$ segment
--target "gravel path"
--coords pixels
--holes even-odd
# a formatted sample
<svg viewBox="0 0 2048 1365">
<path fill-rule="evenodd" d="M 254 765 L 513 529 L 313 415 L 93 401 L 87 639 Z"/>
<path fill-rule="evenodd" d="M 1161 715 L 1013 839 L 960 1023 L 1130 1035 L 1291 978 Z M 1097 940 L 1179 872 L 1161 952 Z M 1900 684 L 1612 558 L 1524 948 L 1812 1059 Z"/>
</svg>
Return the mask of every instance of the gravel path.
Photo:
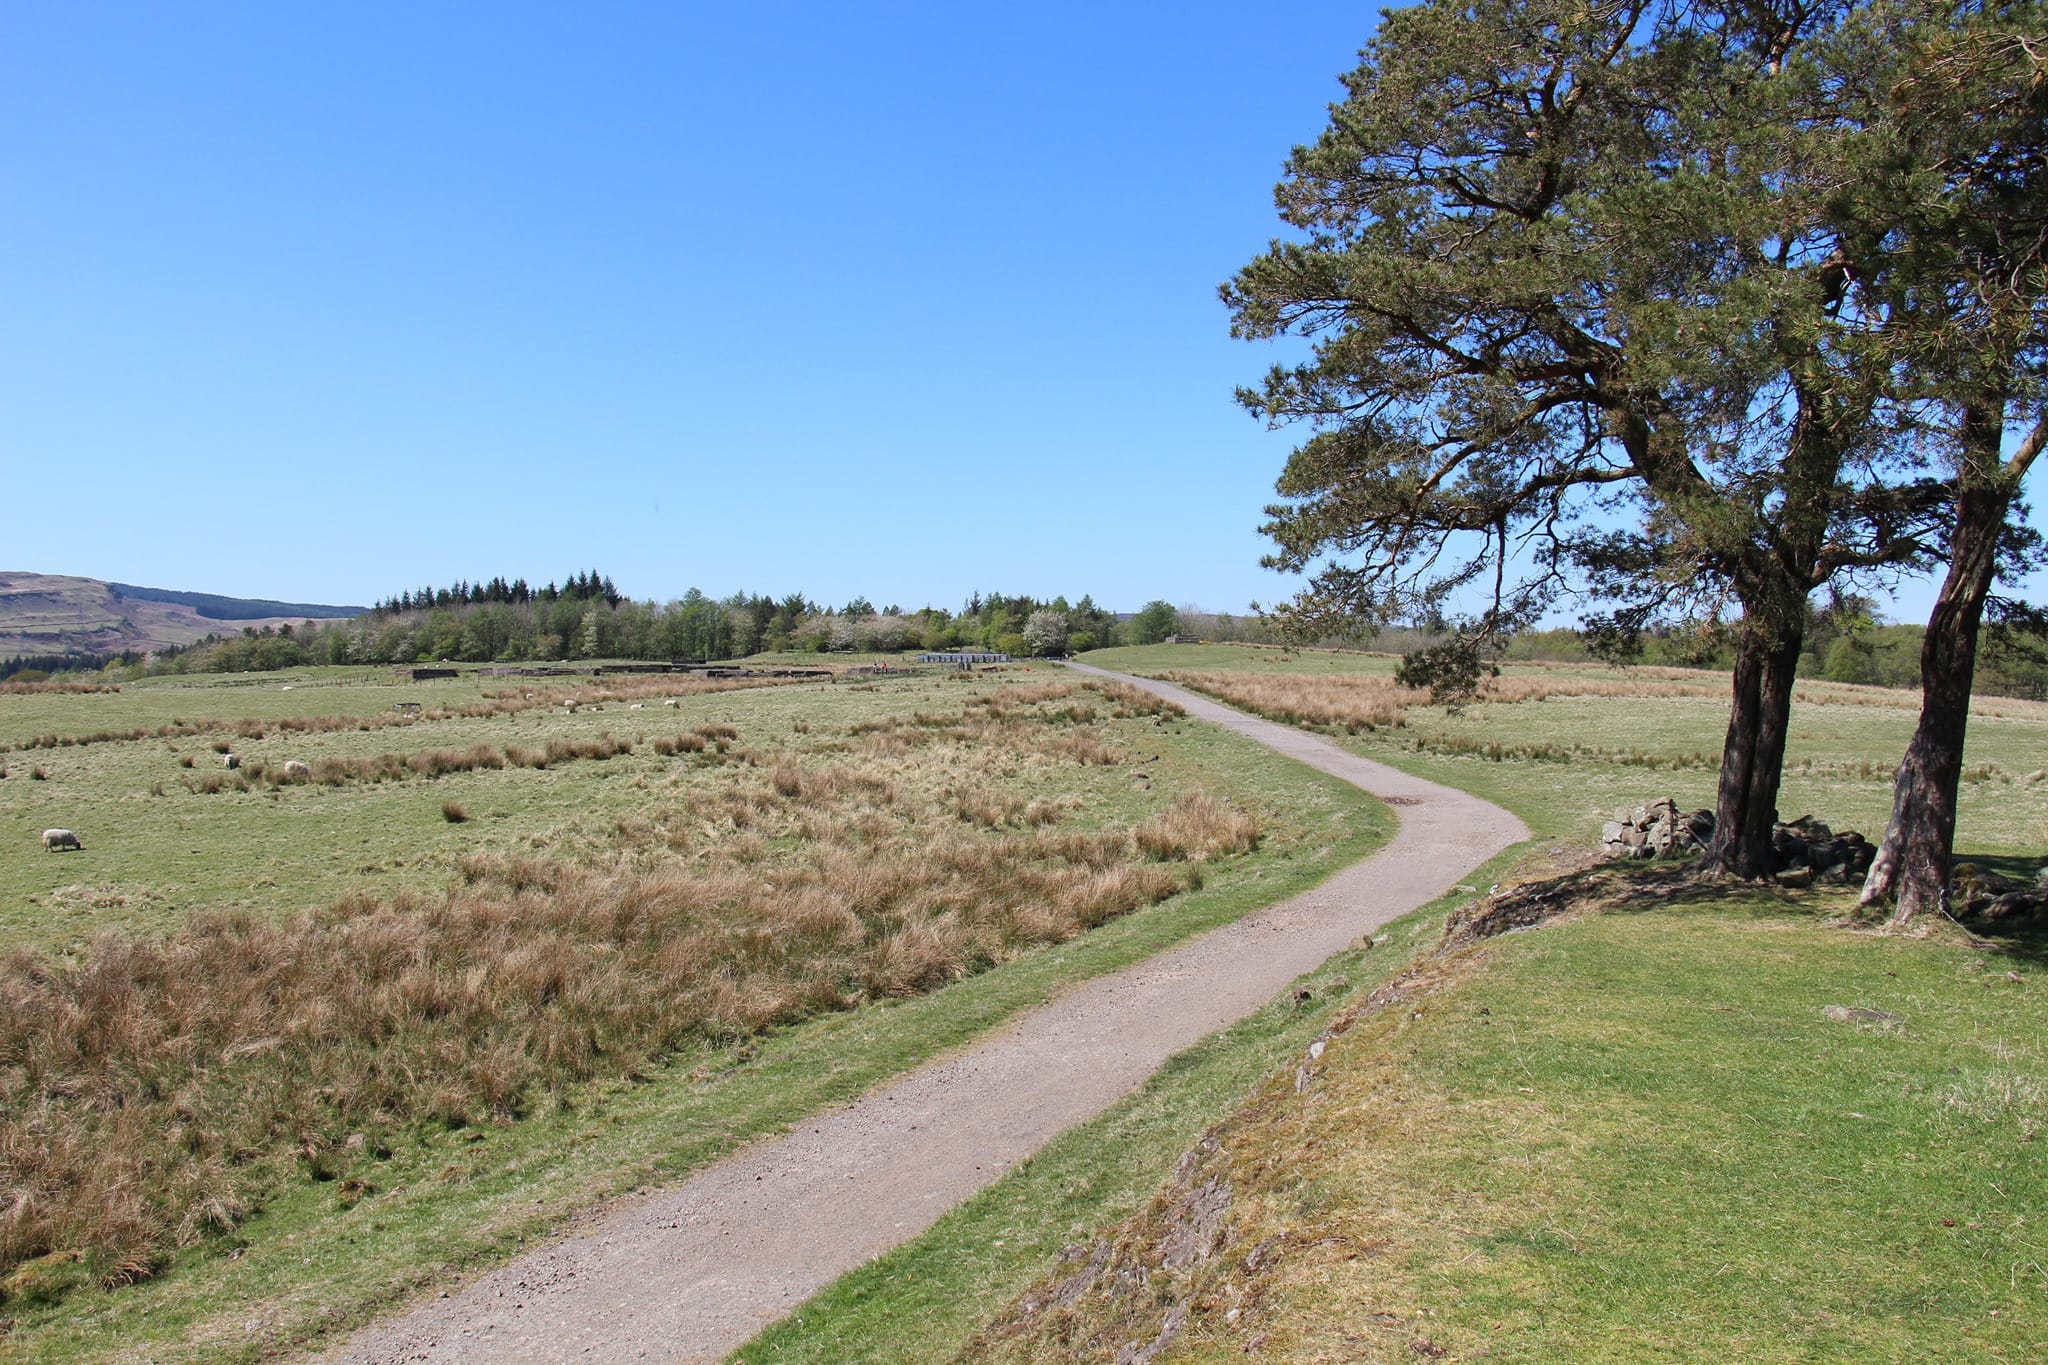
<svg viewBox="0 0 2048 1365">
<path fill-rule="evenodd" d="M 1301 730 L 1254 718 L 1170 685 L 1073 664 L 1078 671 L 1131 682 L 1184 705 L 1190 713 L 1355 784 L 1398 807 L 1400 829 L 1383 849 L 1310 890 L 1115 973 L 1080 984 L 949 1057 L 927 1064 L 849 1106 L 821 1114 L 790 1134 L 752 1145 L 675 1186 L 622 1207 L 586 1233 L 522 1256 L 442 1299 L 431 1300 L 355 1336 L 327 1358 L 349 1362 L 716 1360 L 844 1272 L 914 1236 L 1063 1130 L 1088 1119 L 1139 1086 L 1168 1056 L 1249 1013 L 1360 936 L 1449 889 L 1476 865 L 1528 833 L 1514 816 L 1481 800 L 1362 759 Z"/>
</svg>

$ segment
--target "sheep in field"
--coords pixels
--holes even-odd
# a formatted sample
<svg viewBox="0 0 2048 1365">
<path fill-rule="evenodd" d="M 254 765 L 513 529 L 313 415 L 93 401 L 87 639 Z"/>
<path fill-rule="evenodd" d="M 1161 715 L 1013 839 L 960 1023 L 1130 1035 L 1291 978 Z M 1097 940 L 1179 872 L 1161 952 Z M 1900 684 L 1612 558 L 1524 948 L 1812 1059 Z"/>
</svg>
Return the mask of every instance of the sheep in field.
<svg viewBox="0 0 2048 1365">
<path fill-rule="evenodd" d="M 286 779 L 311 779 L 311 770 L 309 765 L 299 760 L 288 760 L 283 765 L 283 773 Z"/>
<path fill-rule="evenodd" d="M 44 848 L 52 851 L 73 850 L 82 851 L 82 844 L 76 834 L 69 829 L 53 828 L 44 830 L 41 837 Z"/>
<path fill-rule="evenodd" d="M 241 766 L 241 760 L 239 756 L 231 752 L 223 755 L 222 766 L 224 770 L 238 770 Z"/>
</svg>

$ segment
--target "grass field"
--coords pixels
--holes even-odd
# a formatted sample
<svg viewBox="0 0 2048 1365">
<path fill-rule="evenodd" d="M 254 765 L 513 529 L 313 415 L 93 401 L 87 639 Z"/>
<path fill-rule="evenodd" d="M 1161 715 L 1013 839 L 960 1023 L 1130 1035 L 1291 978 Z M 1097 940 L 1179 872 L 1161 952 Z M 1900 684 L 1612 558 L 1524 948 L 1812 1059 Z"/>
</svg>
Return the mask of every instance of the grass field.
<svg viewBox="0 0 2048 1365">
<path fill-rule="evenodd" d="M 1559 923 L 1431 961 L 1449 900 L 1398 923 L 1384 951 L 1334 964 L 1312 985 L 1313 1019 L 1272 1011 L 1177 1058 L 1140 1097 L 1077 1131 L 916 1241 L 846 1278 L 736 1354 L 746 1361 L 1106 1361 L 1159 1343 L 1159 1364 L 1236 1360 L 2033 1359 L 2048 1345 L 2048 1179 L 2038 1139 L 2048 1125 L 2048 943 L 2028 933 L 1974 945 L 1951 929 L 1897 937 L 1845 929 L 1850 891 L 1770 892 L 1677 886 L 1677 896 L 1585 905 Z M 1547 875 L 1590 843 L 1612 806 L 1667 794 L 1711 805 L 1712 766 L 1726 712 L 1719 675 L 1530 667 L 1505 670 L 1511 695 L 1452 715 L 1409 697 L 1371 731 L 1333 715 L 1311 724 L 1367 756 L 1499 800 L 1527 819 L 1540 840 L 1474 875 L 1475 884 Z M 1802 687 L 1787 799 L 1840 826 L 1878 829 L 1917 697 L 1865 689 Z M 2048 861 L 2048 790 L 2025 780 L 2048 756 L 2048 709 L 1996 699 L 1974 716 L 1962 845 L 2025 877 Z M 1206 674 L 1219 696 L 1265 679 L 1294 684 L 1264 698 L 1274 715 L 1310 707 L 1326 682 L 1345 705 L 1386 703 L 1392 659 L 1173 645 L 1094 653 L 1087 661 L 1149 675 Z M 1410 965 L 1419 973 L 1398 1007 L 1365 1010 L 1370 991 Z M 1825 1006 L 1884 1009 L 1894 1022 L 1834 1022 Z M 1307 1043 L 1343 1020 L 1302 1083 Z"/>
<path fill-rule="evenodd" d="M 101 740 L 14 750 L 0 820 L 27 852 L 8 861 L 1 940 L 13 952 L 0 1054 L 0 1161 L 39 1193 L 10 1216 L 2 1351 L 79 1360 L 146 1348 L 152 1358 L 246 1358 L 355 1320 L 449 1267 L 501 1256 L 595 1199 L 652 1178 L 665 1179 L 820 1105 L 846 1098 L 1037 1001 L 1060 984 L 1113 968 L 1311 883 L 1383 838 L 1381 808 L 1243 742 L 1110 692 L 1013 669 L 997 678 L 918 677 L 494 710 L 495 683 L 392 687 L 383 678 L 326 675 L 261 686 L 149 685 L 118 694 L 0 697 L 0 740 L 31 741 L 185 722 L 194 737 Z M 340 971 L 266 989 L 234 1009 L 240 1036 L 168 1012 L 221 972 L 125 994 L 111 1012 L 86 1001 L 136 977 L 134 964 L 283 945 L 278 962 L 345 963 L 338 944 L 404 931 L 403 970 Z M 154 1128 L 183 1144 L 194 1178 L 181 1217 L 106 1170 L 80 1180 L 107 1186 L 101 1218 L 138 1209 L 149 1238 L 127 1259 L 52 1216 L 51 1158 L 69 1142 L 88 1159 Z M 642 940 L 588 937 L 586 920 L 676 903 L 657 917 L 677 970 L 738 945 L 754 974 L 696 993 L 698 1024 L 664 1006 L 627 1037 L 616 1006 L 621 978 L 609 967 L 579 987 L 579 961 L 605 964 Z M 381 1114 L 319 1096 L 347 1091 L 352 1102 L 442 1045 L 400 1034 L 365 1049 L 346 1040 L 353 1015 L 388 993 L 396 1020 L 473 1018 L 450 1040 L 469 1100 L 387 1088 Z M 377 779 L 348 777 L 376 753 L 466 753 L 481 744 L 503 754 L 610 735 L 633 746 L 608 758 Z M 784 951 L 796 938 L 758 916 L 785 912 L 716 898 L 758 883 L 781 888 L 794 908 L 844 903 L 867 928 L 831 928 L 837 958 Z M 247 791 L 186 786 L 210 770 L 177 759 L 224 732 L 258 778 Z M 393 700 L 423 700 L 427 718 L 369 728 L 284 723 L 305 716 L 389 717 Z M 33 832 L 63 822 L 82 834 L 86 852 L 45 855 Z M 497 1054 L 511 1089 L 477 1089 L 476 1059 Z M 270 783 L 288 757 L 341 780 Z M 206 1137 L 208 1113 L 278 1134 Z M 163 1070 L 195 1045 L 215 1059 L 183 1078 Z M 539 951 L 563 964 L 536 996 L 530 976 Z M 454 990 L 422 1015 L 404 1005 L 407 992 Z M 60 1053 L 102 1056 L 101 1070 L 66 1073 Z M 281 997 L 305 1020 L 279 1029 L 266 1013 Z M 536 1057 L 566 1052 L 574 1064 L 521 1076 Z M 560 1000 L 601 1000 L 605 1012 L 562 1015 Z M 346 986 L 335 1004 L 319 1005 L 319 977 Z M 256 1098 L 299 1097 L 268 1118 Z M 346 1083 L 317 1080 L 352 1054 Z M 120 1021 L 81 1035 L 65 1019 Z M 19 780 L 28 761 L 47 765 L 47 780 Z M 687 907 L 710 898 L 711 920 L 691 920 Z M 446 968 L 434 966 L 441 940 L 455 944 Z"/>
<path fill-rule="evenodd" d="M 1317 728 L 1363 755 L 1499 802 L 1523 817 L 1537 833 L 1590 840 L 1617 807 L 1669 796 L 1685 808 L 1710 807 L 1728 710 L 1726 675 L 1666 668 L 1619 670 L 1597 665 L 1506 665 L 1495 693 L 1455 714 L 1392 686 L 1392 658 L 1360 654 L 1221 646 L 1160 646 L 1093 652 L 1085 661 L 1121 671 L 1175 679 L 1227 701 Z M 1802 682 L 1795 696 L 1780 810 L 1788 819 L 1804 814 L 1876 837 L 1889 813 L 1892 773 L 1918 716 L 1915 692 Z M 1985 697 L 1973 707 L 1959 808 L 1959 851 L 1999 856 L 2039 854 L 2048 842 L 2048 703 Z M 1353 716 L 1388 716 L 1375 729 L 1352 728 Z"/>
</svg>

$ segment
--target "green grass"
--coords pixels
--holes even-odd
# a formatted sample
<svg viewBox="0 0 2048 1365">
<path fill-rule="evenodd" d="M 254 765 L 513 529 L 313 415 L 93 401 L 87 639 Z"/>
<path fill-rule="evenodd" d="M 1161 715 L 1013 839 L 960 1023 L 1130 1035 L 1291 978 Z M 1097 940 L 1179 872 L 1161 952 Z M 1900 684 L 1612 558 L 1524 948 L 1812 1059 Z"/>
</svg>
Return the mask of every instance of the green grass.
<svg viewBox="0 0 2048 1365">
<path fill-rule="evenodd" d="M 1261 814 L 1268 834 L 1260 852 L 1211 866 L 1204 886 L 925 997 L 819 1018 L 727 1050 L 692 1052 L 635 1079 L 588 1085 L 533 1118 L 507 1126 L 422 1135 L 375 1168 L 376 1193 L 343 1210 L 332 1185 L 308 1182 L 282 1192 L 232 1236 L 179 1254 L 162 1278 L 112 1292 L 80 1287 L 55 1306 L 13 1300 L 0 1308 L 14 1323 L 0 1350 L 69 1361 L 143 1352 L 153 1359 L 251 1359 L 362 1321 L 418 1287 L 444 1282 L 452 1269 L 498 1261 L 606 1195 L 674 1178 L 752 1138 L 855 1095 L 993 1026 L 1068 984 L 1127 964 L 1316 882 L 1383 841 L 1392 820 L 1353 789 L 1207 726 L 1136 719 L 1107 726 L 1132 761 L 1112 767 L 1062 767 L 1077 827 L 1127 820 L 1201 786 Z M 356 788 L 287 788 L 278 795 L 138 796 L 129 788 L 165 748 L 155 740 L 49 751 L 79 765 L 46 785 L 107 816 L 99 825 L 77 820 L 89 853 L 7 859 L 4 874 L 176 889 L 197 846 L 246 864 L 308 868 L 304 885 L 288 875 L 244 886 L 247 904 L 282 911 L 359 877 L 378 891 L 446 882 L 454 855 L 476 838 L 509 850 L 540 844 L 558 856 L 603 856 L 622 818 L 721 777 L 723 770 L 654 757 L 646 747 L 623 759 Z M 891 680 L 873 688 L 806 686 L 688 698 L 679 708 L 433 722 L 432 744 L 567 735 L 602 729 L 646 739 L 716 718 L 739 727 L 743 744 L 835 753 L 857 720 L 960 701 L 1012 676 L 968 684 L 937 677 Z M 65 949 L 94 928 L 168 928 L 204 891 L 79 909 L 80 921 L 50 926 L 39 904 L 5 900 L 0 945 Z M 257 696 L 254 689 L 180 687 L 179 710 L 226 717 L 250 713 L 219 695 Z M 405 747 L 421 727 L 301 738 L 375 751 Z M 1046 770 L 1005 758 L 984 775 L 996 790 L 1042 791 Z M 390 694 L 373 681 L 338 681 L 335 700 L 382 710 Z M 386 866 L 323 881 L 332 842 L 355 839 L 346 856 Z M 10 776 L 0 797 L 11 802 L 47 799 Z M 471 821 L 451 826 L 439 816 L 442 800 L 465 802 Z M 0 805 L 9 827 L 35 825 L 37 814 Z M 117 874 L 87 859 L 134 859 Z M 117 698 L 163 707 L 146 689 Z M 208 841 L 166 848 L 166 832 Z M 323 703 L 270 714 L 340 711 Z M 31 698 L 38 706 L 93 698 Z"/>
<path fill-rule="evenodd" d="M 1519 1359 L 1688 1358 L 1703 1339 L 1742 1359 L 1907 1359 L 1965 1355 L 2040 1357 L 2048 1342 L 2048 1168 L 2038 1136 L 2048 1125 L 2048 977 L 2034 960 L 1966 952 L 1949 943 L 1847 935 L 1754 894 L 1656 913 L 1600 915 L 1504 946 L 1499 965 L 1430 1016 L 1406 1070 L 1407 1084 L 1470 1116 L 1434 1147 L 1427 1170 L 1408 1153 L 1399 1179 L 1473 1203 L 1476 1223 L 1410 1266 L 1437 1279 L 1429 1304 L 1473 1339 L 1509 1339 Z M 1877 1007 L 1900 1017 L 1897 1027 L 1833 1023 L 1820 1014 L 1827 1004 Z"/>
<path fill-rule="evenodd" d="M 1324 1077 L 1307 1097 L 1276 1081 L 1227 1125 L 1234 1246 L 1306 1225 L 1317 1237 L 1257 1276 L 1226 1252 L 1194 1280 L 1195 1312 L 1171 1362 L 1237 1360 L 1255 1335 L 1276 1359 L 1404 1360 L 1420 1340 L 1455 1357 L 1510 1361 L 2039 1359 L 2048 1346 L 2048 993 L 2048 976 L 2031 946 L 2000 956 L 1959 950 L 1952 941 L 1845 934 L 1801 903 L 1741 890 L 1702 902 L 1596 913 L 1497 941 L 1445 987 L 1372 1019 L 1332 1044 Z M 1895 1024 L 1836 1023 L 1821 1013 L 1830 1004 L 1882 1008 Z"/>
<path fill-rule="evenodd" d="M 921 1236 L 849 1273 L 735 1352 L 730 1359 L 748 1364 L 951 1361 L 980 1326 L 1037 1276 L 1059 1251 L 1143 1204 L 1213 1117 L 1230 1109 L 1267 1073 L 1297 1057 L 1346 1002 L 1370 992 L 1436 937 L 1444 912 L 1462 896 L 1460 892 L 1404 916 L 1379 932 L 1374 950 L 1341 952 L 1253 1015 L 1170 1058 L 1138 1092 L 1063 1134 L 998 1182 L 952 1210 Z M 1513 861 L 1510 853 L 1475 871 L 1474 879 L 1488 879 Z M 1311 999 L 1298 1005 L 1294 996 L 1305 988 Z"/>
</svg>

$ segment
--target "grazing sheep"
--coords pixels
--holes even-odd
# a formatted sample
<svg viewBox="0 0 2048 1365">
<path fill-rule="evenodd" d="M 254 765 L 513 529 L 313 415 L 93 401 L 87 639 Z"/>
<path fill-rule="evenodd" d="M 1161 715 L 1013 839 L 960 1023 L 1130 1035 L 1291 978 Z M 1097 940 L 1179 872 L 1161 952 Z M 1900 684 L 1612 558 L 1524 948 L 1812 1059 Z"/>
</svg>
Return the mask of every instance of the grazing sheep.
<svg viewBox="0 0 2048 1365">
<path fill-rule="evenodd" d="M 238 755 L 231 752 L 223 755 L 222 766 L 224 770 L 238 770 L 241 766 L 241 761 Z"/>
<path fill-rule="evenodd" d="M 644 703 L 631 703 L 628 710 L 639 710 L 644 709 Z"/>
<path fill-rule="evenodd" d="M 52 828 L 44 830 L 41 837 L 44 848 L 53 851 L 72 850 L 82 851 L 82 844 L 76 834 L 68 829 Z"/>
<path fill-rule="evenodd" d="M 301 760 L 288 760 L 283 765 L 284 776 L 288 779 L 299 778 L 308 780 L 311 776 L 311 768 Z"/>
<path fill-rule="evenodd" d="M 673 698 L 664 698 L 663 705 L 667 707 L 677 707 L 679 703 L 677 699 Z"/>
</svg>

